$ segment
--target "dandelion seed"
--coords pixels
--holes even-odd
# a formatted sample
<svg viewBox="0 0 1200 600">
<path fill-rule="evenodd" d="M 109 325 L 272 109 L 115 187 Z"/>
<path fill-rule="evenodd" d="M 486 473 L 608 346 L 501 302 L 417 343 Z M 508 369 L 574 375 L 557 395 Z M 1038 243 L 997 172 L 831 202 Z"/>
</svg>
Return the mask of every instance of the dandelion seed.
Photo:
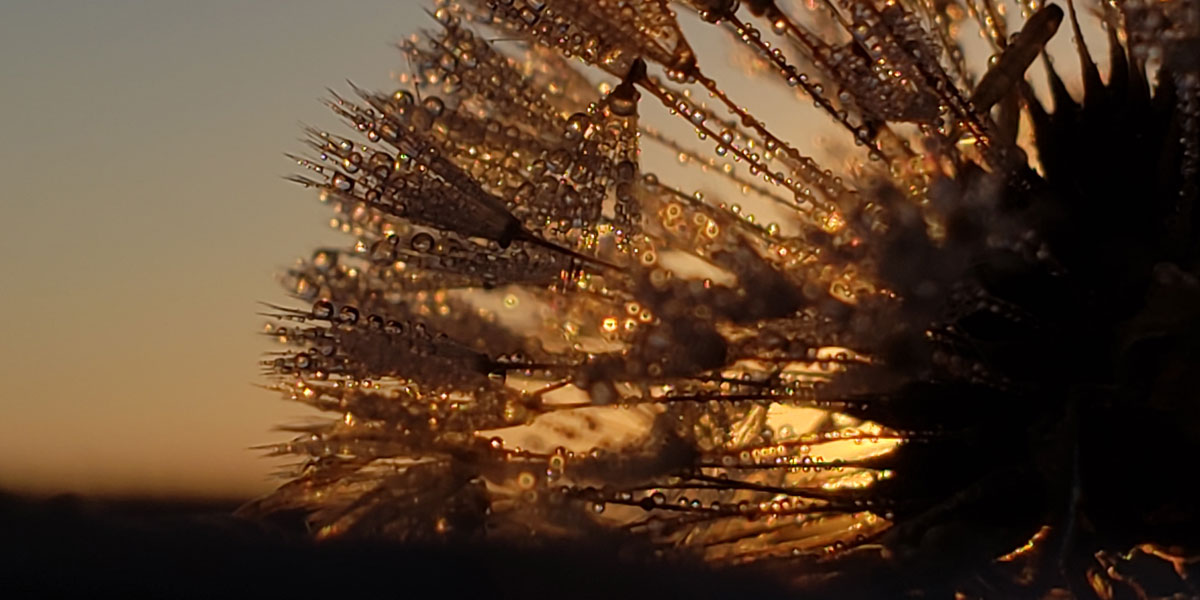
<svg viewBox="0 0 1200 600">
<path fill-rule="evenodd" d="M 300 183 L 320 189 L 353 239 L 345 252 L 324 248 L 287 273 L 288 289 L 305 307 L 279 310 L 267 332 L 287 348 L 264 363 L 288 397 L 339 416 L 269 450 L 308 457 L 293 480 L 243 510 L 254 515 L 301 508 L 319 535 L 383 536 L 406 540 L 585 539 L 595 531 L 621 532 L 634 543 L 724 566 L 752 565 L 812 592 L 863 591 L 862 572 L 875 573 L 874 592 L 891 597 L 918 591 L 998 598 L 1132 587 L 1132 556 L 1189 565 L 1172 547 L 1200 540 L 1200 522 L 1188 497 L 1166 484 L 1200 447 L 1200 401 L 1186 377 L 1200 366 L 1200 185 L 1200 10 L 1193 1 L 1119 0 L 1091 5 L 1108 30 L 1107 82 L 1092 58 L 1073 4 L 839 0 L 800 6 L 774 0 L 441 0 L 433 7 L 437 28 L 402 44 L 415 87 L 328 102 L 356 137 L 311 130 Z M 763 65 L 762 82 L 801 93 L 861 151 L 827 167 L 777 130 L 791 115 L 756 115 L 743 103 L 746 90 L 714 80 L 680 24 L 692 15 L 729 34 L 737 48 Z M 1076 99 L 1047 59 L 1049 99 L 1036 92 L 1029 72 L 1064 20 L 1070 21 L 1084 92 Z M 648 146 L 667 150 L 696 180 L 659 177 L 643 158 Z M 695 191 L 699 181 L 732 183 L 749 197 L 737 204 Z M 703 143 L 665 134 L 645 116 L 661 108 Z M 992 62 L 970 65 L 963 47 L 977 30 L 996 53 Z M 763 219 L 759 205 L 783 214 Z"/>
</svg>

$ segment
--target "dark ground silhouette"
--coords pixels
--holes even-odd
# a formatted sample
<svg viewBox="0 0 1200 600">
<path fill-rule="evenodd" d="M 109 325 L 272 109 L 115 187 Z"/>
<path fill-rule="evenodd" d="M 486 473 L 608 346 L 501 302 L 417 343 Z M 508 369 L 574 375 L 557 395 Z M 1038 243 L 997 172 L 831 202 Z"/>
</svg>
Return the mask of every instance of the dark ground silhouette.
<svg viewBox="0 0 1200 600">
<path fill-rule="evenodd" d="M 280 524 L 256 522 L 231 516 L 239 501 L 100 500 L 66 496 L 43 500 L 0 494 L 0 597 L 128 597 L 223 598 L 247 596 L 373 598 L 436 594 L 443 598 L 580 598 L 677 597 L 704 598 L 785 597 L 784 591 L 742 574 L 716 573 L 695 565 L 634 564 L 617 560 L 605 543 L 529 549 L 488 546 L 401 545 L 367 541 L 316 542 Z"/>
</svg>

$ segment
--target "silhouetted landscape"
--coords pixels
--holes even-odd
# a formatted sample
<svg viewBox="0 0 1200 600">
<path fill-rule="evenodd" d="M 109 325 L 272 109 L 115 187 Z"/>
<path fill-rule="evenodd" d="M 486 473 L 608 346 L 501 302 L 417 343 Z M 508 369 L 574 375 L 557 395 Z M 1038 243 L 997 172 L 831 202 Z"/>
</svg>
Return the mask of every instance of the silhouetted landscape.
<svg viewBox="0 0 1200 600">
<path fill-rule="evenodd" d="M 82 596 L 204 598 L 261 595 L 280 596 L 399 597 L 426 591 L 450 597 L 485 595 L 490 598 L 568 597 L 573 598 L 660 597 L 726 598 L 747 596 L 780 597 L 783 591 L 741 575 L 720 574 L 692 565 L 630 564 L 617 561 L 612 547 L 602 543 L 531 550 L 480 545 L 458 546 L 403 545 L 370 541 L 314 542 L 297 529 L 298 523 L 263 523 L 231 516 L 241 500 L 200 500 L 90 499 L 72 496 L 37 499 L 0 494 L 0 585 L 5 597 Z"/>
</svg>

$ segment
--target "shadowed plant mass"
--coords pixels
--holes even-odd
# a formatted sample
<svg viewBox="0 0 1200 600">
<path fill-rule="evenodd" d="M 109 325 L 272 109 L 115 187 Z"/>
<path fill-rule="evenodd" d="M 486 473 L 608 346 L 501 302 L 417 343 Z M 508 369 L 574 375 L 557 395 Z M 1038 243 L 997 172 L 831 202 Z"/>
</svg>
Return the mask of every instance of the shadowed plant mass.
<svg viewBox="0 0 1200 600">
<path fill-rule="evenodd" d="M 604 540 L 630 561 L 699 559 L 719 568 L 747 569 L 811 593 L 960 593 L 968 597 L 1125 597 L 1196 593 L 1186 553 L 1200 537 L 1193 503 L 1178 483 L 1200 446 L 1200 405 L 1190 377 L 1200 365 L 1200 219 L 1195 210 L 1200 146 L 1200 6 L 1190 1 L 1113 0 L 1078 8 L 1101 27 L 1085 40 L 1076 6 L 987 0 L 444 0 L 431 6 L 429 29 L 401 43 L 400 89 L 333 92 L 327 104 L 348 126 L 342 131 L 308 130 L 295 181 L 318 191 L 349 240 L 344 248 L 321 248 L 285 274 L 293 301 L 270 306 L 266 334 L 285 345 L 263 362 L 275 390 L 337 418 L 289 428 L 296 436 L 268 450 L 302 459 L 278 490 L 242 509 L 254 515 L 300 512 L 318 537 L 379 537 L 415 543 L 499 542 L 532 546 Z M 1079 81 L 1060 78 L 1045 48 L 1070 28 Z M 789 99 L 766 112 L 749 106 L 764 89 Z M 719 35 L 728 37 L 727 56 L 701 51 Z M 648 158 L 657 151 L 676 163 L 657 170 Z M 742 82 L 727 77 L 730 58 L 744 70 Z"/>
</svg>

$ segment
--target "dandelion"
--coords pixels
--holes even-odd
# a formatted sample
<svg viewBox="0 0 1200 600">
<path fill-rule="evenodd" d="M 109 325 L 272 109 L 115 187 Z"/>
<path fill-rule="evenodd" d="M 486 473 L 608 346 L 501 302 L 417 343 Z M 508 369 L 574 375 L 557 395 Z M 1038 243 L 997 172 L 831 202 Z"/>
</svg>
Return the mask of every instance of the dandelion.
<svg viewBox="0 0 1200 600">
<path fill-rule="evenodd" d="M 801 3 L 768 0 L 442 0 L 432 7 L 435 26 L 399 45 L 412 72 L 398 91 L 332 94 L 328 106 L 350 126 L 345 134 L 311 129 L 295 181 L 318 191 L 352 241 L 346 248 L 319 250 L 286 274 L 293 305 L 272 307 L 266 333 L 285 346 L 263 363 L 284 396 L 339 416 L 268 449 L 304 458 L 287 484 L 243 510 L 254 515 L 301 509 L 316 535 L 545 543 L 619 534 L 632 555 L 698 557 L 718 567 L 754 567 L 808 591 L 862 590 L 864 571 L 890 596 L 921 590 L 988 597 L 1146 590 L 1143 559 L 1177 569 L 1185 587 L 1187 563 L 1175 546 L 1200 539 L 1193 503 L 1174 482 L 1191 477 L 1180 463 L 1200 449 L 1200 403 L 1186 379 L 1200 357 L 1200 218 L 1195 211 L 1200 146 L 1200 8 L 1191 1 L 1116 0 L 1091 5 L 1107 36 L 1107 59 L 1094 60 L 1073 5 L 957 0 L 830 0 Z M 759 84 L 785 90 L 842 133 L 846 149 L 818 154 L 784 132 L 792 115 L 753 113 L 743 88 L 717 81 L 685 32 L 685 21 L 727 32 Z M 1072 95 L 1044 50 L 1066 22 L 1073 32 L 1084 93 Z M 663 150 L 677 157 L 687 177 L 655 173 L 644 157 Z M 976 32 L 993 54 L 985 64 L 967 60 Z M 1029 71 L 1038 62 L 1048 75 L 1044 87 Z"/>
</svg>

